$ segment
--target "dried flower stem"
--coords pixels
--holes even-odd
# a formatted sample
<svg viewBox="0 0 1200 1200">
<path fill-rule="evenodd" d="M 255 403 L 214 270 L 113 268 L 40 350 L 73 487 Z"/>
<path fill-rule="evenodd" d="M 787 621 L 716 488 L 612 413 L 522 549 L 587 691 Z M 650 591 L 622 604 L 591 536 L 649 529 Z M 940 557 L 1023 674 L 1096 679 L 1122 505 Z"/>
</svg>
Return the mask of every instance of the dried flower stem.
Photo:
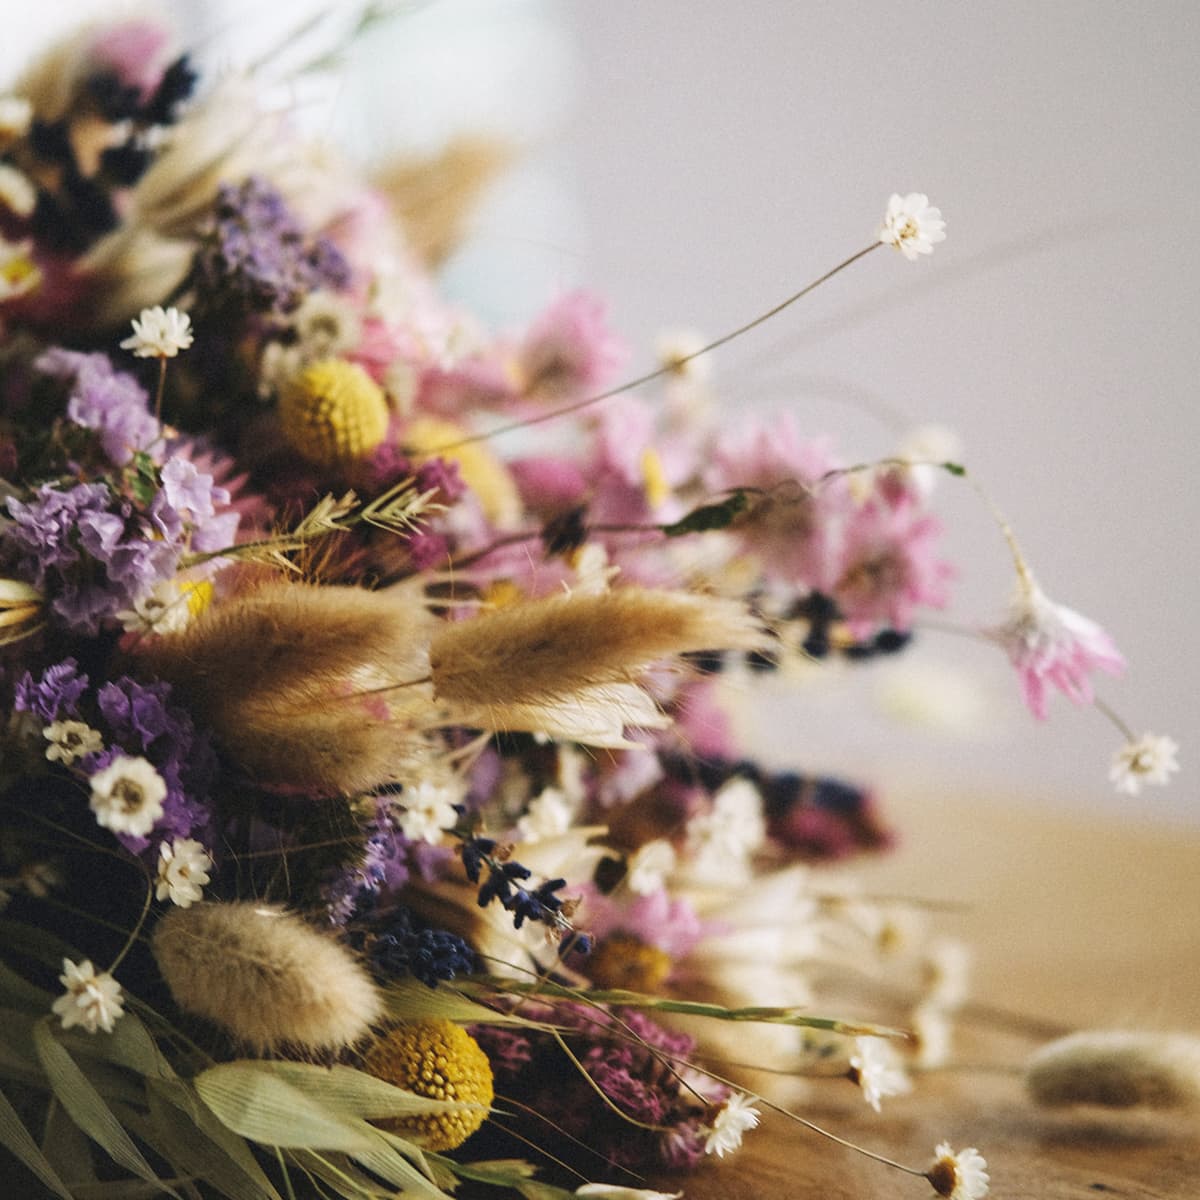
<svg viewBox="0 0 1200 1200">
<path fill-rule="evenodd" d="M 154 893 L 154 882 L 147 876 L 146 895 L 141 912 L 133 928 L 129 933 L 125 943 L 108 968 L 108 973 L 112 974 L 127 955 L 138 939 L 150 909 Z"/>
<path fill-rule="evenodd" d="M 884 243 L 875 242 L 856 252 L 775 306 L 746 323 L 724 334 L 691 353 L 674 358 L 653 370 L 597 394 L 533 417 L 510 423 L 484 433 L 468 436 L 425 451 L 431 455 L 441 455 L 465 446 L 566 416 L 674 373 L 694 360 L 723 346 L 767 322 L 876 249 Z"/>
</svg>

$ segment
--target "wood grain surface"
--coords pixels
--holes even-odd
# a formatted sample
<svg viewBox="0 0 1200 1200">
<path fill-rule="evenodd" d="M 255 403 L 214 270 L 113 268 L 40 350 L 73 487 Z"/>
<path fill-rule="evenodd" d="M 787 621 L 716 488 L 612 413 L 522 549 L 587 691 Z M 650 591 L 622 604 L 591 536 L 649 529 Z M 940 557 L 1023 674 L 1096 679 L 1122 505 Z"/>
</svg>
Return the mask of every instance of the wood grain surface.
<svg viewBox="0 0 1200 1200">
<path fill-rule="evenodd" d="M 1028 1102 L 1014 1068 L 1055 1029 L 1200 1030 L 1200 833 L 1137 824 L 1140 801 L 1131 801 L 1129 822 L 974 796 L 917 794 L 893 797 L 891 808 L 906 841 L 898 853 L 855 872 L 867 888 L 969 903 L 964 911 L 938 917 L 944 928 L 972 943 L 976 959 L 971 992 L 977 1007 L 966 1015 L 954 1053 L 965 1069 L 919 1077 L 913 1095 L 886 1100 L 880 1117 L 851 1095 L 822 1090 L 802 1109 L 803 1115 L 860 1144 L 914 1166 L 925 1166 L 937 1142 L 976 1146 L 987 1158 L 996 1200 L 1192 1200 L 1200 1196 L 1200 1115 L 1083 1109 L 1047 1112 Z M 877 1200 L 934 1195 L 927 1183 L 871 1162 L 772 1114 L 747 1139 L 740 1154 L 688 1177 L 655 1181 L 657 1186 L 682 1189 L 690 1200 Z"/>
</svg>

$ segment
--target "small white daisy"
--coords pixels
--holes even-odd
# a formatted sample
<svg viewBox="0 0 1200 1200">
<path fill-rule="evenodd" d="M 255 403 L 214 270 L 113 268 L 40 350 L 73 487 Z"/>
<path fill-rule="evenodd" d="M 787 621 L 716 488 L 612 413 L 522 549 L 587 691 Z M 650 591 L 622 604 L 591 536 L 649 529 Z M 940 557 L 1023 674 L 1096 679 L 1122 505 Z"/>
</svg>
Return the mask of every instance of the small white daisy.
<svg viewBox="0 0 1200 1200">
<path fill-rule="evenodd" d="M 712 373 L 712 355 L 698 353 L 706 344 L 706 340 L 695 330 L 664 330 L 655 340 L 655 352 L 661 366 L 669 370 L 673 377 L 699 383 L 707 381 Z"/>
<path fill-rule="evenodd" d="M 744 1133 L 758 1125 L 761 1113 L 752 1106 L 749 1096 L 735 1091 L 725 1101 L 716 1113 L 707 1131 L 705 1153 L 710 1155 L 715 1153 L 719 1158 L 740 1148 Z"/>
<path fill-rule="evenodd" d="M 163 803 L 167 794 L 167 784 L 151 763 L 143 757 L 117 756 L 109 766 L 90 777 L 91 793 L 90 806 L 99 824 L 115 833 L 138 837 L 147 835 L 163 813 Z"/>
<path fill-rule="evenodd" d="M 877 1037 L 860 1037 L 856 1039 L 857 1053 L 850 1058 L 849 1077 L 861 1087 L 865 1101 L 877 1112 L 881 1112 L 881 1100 L 885 1097 L 904 1094 L 911 1090 L 911 1082 L 901 1066 L 898 1057 L 885 1039 Z"/>
<path fill-rule="evenodd" d="M 517 833 L 520 840 L 527 843 L 560 836 L 570 828 L 576 809 L 558 788 L 546 788 L 529 803 L 527 811 L 517 823 Z"/>
<path fill-rule="evenodd" d="M 202 899 L 202 888 L 210 882 L 209 872 L 212 866 L 212 859 L 203 845 L 195 839 L 185 838 L 173 841 L 169 846 L 164 842 L 160 846 L 155 895 L 159 901 L 168 899 L 177 906 L 185 908 Z"/>
<path fill-rule="evenodd" d="M 22 137 L 27 133 L 32 121 L 33 113 L 32 103 L 27 98 L 9 95 L 0 97 L 0 142 L 6 142 Z"/>
<path fill-rule="evenodd" d="M 192 588 L 176 579 L 170 578 L 159 582 L 151 591 L 135 600 L 131 609 L 118 611 L 115 615 L 127 633 L 168 635 L 181 632 L 189 625 L 192 615 L 190 604 Z"/>
<path fill-rule="evenodd" d="M 1168 736 L 1145 733 L 1140 738 L 1126 743 L 1114 756 L 1109 776 L 1117 791 L 1137 796 L 1143 784 L 1167 785 L 1170 775 L 1179 770 L 1178 756 L 1179 745 Z"/>
<path fill-rule="evenodd" d="M 676 867 L 677 856 L 672 844 L 664 839 L 655 839 L 642 845 L 629 859 L 625 883 L 629 890 L 639 896 L 650 895 L 661 890 L 667 877 Z"/>
<path fill-rule="evenodd" d="M 949 1200 L 980 1200 L 988 1194 L 989 1176 L 986 1169 L 986 1161 L 974 1147 L 967 1148 L 955 1153 L 949 1143 L 943 1142 L 936 1147 L 934 1161 L 926 1173 L 926 1177 L 937 1193 Z"/>
<path fill-rule="evenodd" d="M 48 742 L 45 755 L 50 762 L 60 762 L 65 766 L 69 766 L 89 754 L 98 752 L 103 749 L 103 738 L 100 732 L 83 722 L 75 720 L 55 721 L 43 729 L 43 735 Z"/>
<path fill-rule="evenodd" d="M 456 790 L 426 780 L 413 787 L 406 786 L 400 799 L 404 810 L 397 815 L 397 823 L 404 837 L 410 841 L 439 842 L 445 830 L 457 824 L 458 814 L 453 805 L 461 798 Z"/>
<path fill-rule="evenodd" d="M 6 163 L 0 163 L 0 202 L 18 217 L 27 217 L 33 212 L 37 199 L 37 188 L 24 172 Z"/>
<path fill-rule="evenodd" d="M 90 960 L 76 964 L 65 958 L 63 962 L 64 973 L 59 977 L 67 992 L 52 1004 L 52 1012 L 61 1018 L 64 1030 L 80 1025 L 88 1032 L 94 1034 L 99 1028 L 107 1033 L 112 1032 L 116 1020 L 123 1015 L 123 999 L 120 986 L 108 972 L 97 974 Z"/>
<path fill-rule="evenodd" d="M 940 210 L 929 205 L 927 195 L 919 193 L 911 193 L 904 196 L 893 194 L 890 198 L 879 238 L 882 243 L 893 246 L 909 260 L 915 260 L 919 255 L 932 253 L 934 244 L 945 240 L 944 223 Z"/>
<path fill-rule="evenodd" d="M 182 350 L 188 349 L 193 343 L 190 317 L 175 307 L 164 309 L 160 306 L 142 310 L 138 318 L 132 319 L 133 335 L 120 342 L 120 347 L 129 351 L 139 358 L 165 358 L 174 357 Z"/>
</svg>

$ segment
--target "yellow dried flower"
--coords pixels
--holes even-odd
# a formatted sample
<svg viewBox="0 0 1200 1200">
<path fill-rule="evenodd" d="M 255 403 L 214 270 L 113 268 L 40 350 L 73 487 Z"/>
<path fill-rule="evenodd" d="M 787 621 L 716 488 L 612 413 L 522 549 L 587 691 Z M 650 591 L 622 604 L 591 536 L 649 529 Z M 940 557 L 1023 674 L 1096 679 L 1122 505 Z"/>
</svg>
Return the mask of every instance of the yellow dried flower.
<svg viewBox="0 0 1200 1200">
<path fill-rule="evenodd" d="M 587 959 L 587 971 L 593 982 L 600 988 L 613 988 L 645 993 L 656 993 L 667 980 L 672 968 L 671 958 L 665 951 L 642 941 L 632 934 L 617 932 L 604 939 Z"/>
<path fill-rule="evenodd" d="M 361 366 L 341 359 L 324 359 L 310 365 L 296 375 L 282 389 L 279 402 L 279 416 L 284 435 L 299 453 L 318 466 L 334 466 L 349 463 L 369 455 L 384 439 L 388 430 L 389 414 L 384 393 Z"/>
<path fill-rule="evenodd" d="M 365 1057 L 364 1069 L 370 1074 L 396 1086 L 429 1098 L 473 1104 L 479 1108 L 421 1114 L 378 1122 L 384 1128 L 403 1136 L 418 1136 L 427 1150 L 442 1151 L 457 1148 L 482 1125 L 494 1096 L 492 1068 L 485 1053 L 465 1030 L 444 1018 L 430 1018 L 394 1028 L 374 1044 Z"/>
</svg>

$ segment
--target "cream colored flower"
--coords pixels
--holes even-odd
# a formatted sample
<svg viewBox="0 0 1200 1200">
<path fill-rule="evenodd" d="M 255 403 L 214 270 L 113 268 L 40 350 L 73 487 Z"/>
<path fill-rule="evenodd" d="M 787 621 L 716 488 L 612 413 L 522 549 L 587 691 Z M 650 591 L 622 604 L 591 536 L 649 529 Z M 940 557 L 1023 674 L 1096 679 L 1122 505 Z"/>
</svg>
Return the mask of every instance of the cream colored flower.
<svg viewBox="0 0 1200 1200">
<path fill-rule="evenodd" d="M 915 260 L 919 255 L 932 253 L 934 244 L 945 240 L 944 223 L 940 210 L 929 205 L 927 195 L 919 193 L 911 193 L 904 196 L 893 194 L 890 198 L 879 238 L 880 242 L 893 246 L 909 260 Z"/>
<path fill-rule="evenodd" d="M 868 1104 L 877 1112 L 881 1112 L 881 1100 L 885 1097 L 903 1094 L 911 1091 L 911 1082 L 901 1066 L 898 1057 L 885 1039 L 877 1037 L 860 1037 L 856 1039 L 857 1053 L 850 1058 L 850 1078 L 859 1085 Z"/>
<path fill-rule="evenodd" d="M 120 347 L 129 351 L 137 357 L 150 358 L 165 358 L 174 357 L 182 350 L 188 349 L 194 343 L 189 316 L 173 306 L 164 310 L 160 305 L 141 310 L 140 316 L 132 320 L 133 334 L 120 343 Z"/>
<path fill-rule="evenodd" d="M 18 96 L 0 96 L 0 144 L 5 144 L 24 136 L 28 132 L 33 116 L 33 106 L 27 98 Z"/>
<path fill-rule="evenodd" d="M 103 738 L 99 732 L 80 720 L 55 721 L 43 729 L 43 735 L 48 742 L 45 755 L 49 762 L 60 762 L 65 766 L 69 766 L 89 754 L 98 752 L 103 749 Z"/>
<path fill-rule="evenodd" d="M 753 1108 L 749 1097 L 743 1093 L 733 1092 L 726 1100 L 715 1115 L 707 1131 L 705 1153 L 721 1157 L 740 1148 L 744 1133 L 758 1125 L 760 1117 L 758 1110 Z"/>
<path fill-rule="evenodd" d="M 461 799 L 457 790 L 426 780 L 414 786 L 406 786 L 400 800 L 404 811 L 397 813 L 397 824 L 407 840 L 436 843 L 442 839 L 443 831 L 457 824 L 458 814 L 453 805 Z"/>
<path fill-rule="evenodd" d="M 167 784 L 151 763 L 143 757 L 118 756 L 111 764 L 90 777 L 91 793 L 90 806 L 99 824 L 117 834 L 142 837 L 149 833 L 163 813 L 163 803 L 167 794 Z"/>
<path fill-rule="evenodd" d="M 1145 733 L 1141 737 L 1126 743 L 1114 756 L 1109 776 L 1117 791 L 1137 796 L 1143 784 L 1166 785 L 1171 775 L 1180 769 L 1177 758 L 1179 745 L 1168 736 Z"/>
<path fill-rule="evenodd" d="M 943 1142 L 936 1147 L 934 1162 L 925 1175 L 937 1193 L 949 1200 L 980 1200 L 988 1194 L 989 1177 L 986 1168 L 986 1161 L 974 1147 L 967 1148 L 955 1153 L 949 1143 Z"/>
<path fill-rule="evenodd" d="M 61 1018 L 64 1030 L 80 1025 L 90 1034 L 100 1029 L 107 1033 L 112 1032 L 116 1020 L 123 1015 L 123 1000 L 120 986 L 107 971 L 97 974 L 90 959 L 77 964 L 63 958 L 64 973 L 59 977 L 67 992 L 52 1004 L 52 1012 Z"/>
<path fill-rule="evenodd" d="M 520 841 L 528 843 L 562 835 L 570 828 L 576 809 L 568 800 L 564 793 L 556 788 L 546 788 L 529 803 L 527 811 L 517 823 L 517 833 Z"/>
<path fill-rule="evenodd" d="M 181 908 L 187 908 L 193 903 L 202 899 L 202 890 L 210 881 L 209 871 L 212 867 L 212 859 L 203 845 L 194 838 L 175 839 L 170 845 L 164 842 L 160 847 L 155 896 L 159 901 L 167 899 Z"/>
<path fill-rule="evenodd" d="M 33 183 L 25 173 L 7 163 L 0 163 L 0 203 L 18 217 L 27 217 L 33 212 L 37 199 L 37 190 Z"/>
<path fill-rule="evenodd" d="M 673 845 L 665 839 L 655 839 L 640 846 L 629 860 L 625 883 L 629 890 L 635 894 L 645 896 L 659 891 L 675 867 L 677 858 Z"/>
</svg>

